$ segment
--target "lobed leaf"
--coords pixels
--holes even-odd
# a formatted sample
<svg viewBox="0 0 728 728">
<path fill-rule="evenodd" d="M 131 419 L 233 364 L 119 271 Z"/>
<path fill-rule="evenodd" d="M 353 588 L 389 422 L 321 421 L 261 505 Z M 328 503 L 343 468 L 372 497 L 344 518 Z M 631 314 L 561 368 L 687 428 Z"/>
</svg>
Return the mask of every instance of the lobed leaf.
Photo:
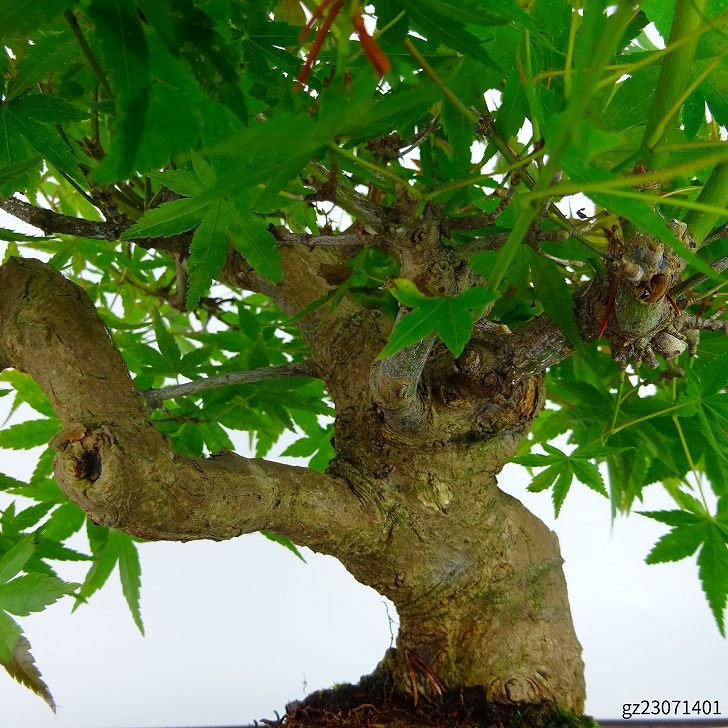
<svg viewBox="0 0 728 728">
<path fill-rule="evenodd" d="M 578 480 L 586 485 L 593 490 L 607 497 L 608 495 L 602 476 L 597 466 L 585 459 L 581 459 L 575 455 L 570 458 L 570 463 L 574 473 Z"/>
<path fill-rule="evenodd" d="M 0 559 L 0 585 L 7 583 L 12 578 L 22 569 L 34 552 L 36 543 L 34 537 L 30 535 L 21 539 L 9 550 Z"/>
<path fill-rule="evenodd" d="M 18 60 L 8 86 L 8 98 L 12 99 L 20 96 L 34 87 L 36 83 L 58 69 L 69 66 L 80 51 L 78 44 L 68 28 L 64 28 L 63 32 L 50 33 L 36 38 L 33 46 L 25 49 L 25 53 Z M 41 6 L 36 1 L 35 6 Z"/>
<path fill-rule="evenodd" d="M 44 93 L 32 93 L 13 100 L 6 107 L 19 115 L 45 124 L 56 123 L 62 124 L 76 122 L 88 118 L 88 113 L 82 110 L 73 104 L 61 98 Z"/>
<path fill-rule="evenodd" d="M 54 700 L 37 667 L 30 651 L 30 644 L 23 634 L 20 628 L 7 614 L 0 612 L 0 662 L 8 673 L 12 677 L 36 694 L 43 698 L 52 710 L 56 712 L 56 706 Z"/>
<path fill-rule="evenodd" d="M 0 431 L 0 448 L 13 449 L 27 449 L 46 444 L 60 429 L 60 423 L 54 419 L 42 419 L 40 420 L 30 420 L 9 426 Z"/>
<path fill-rule="evenodd" d="M 147 210 L 137 223 L 125 230 L 122 236 L 122 240 L 131 240 L 135 238 L 146 238 L 165 237 L 189 231 L 200 223 L 204 216 L 209 203 L 201 203 L 193 198 L 185 198 L 166 203 L 156 208 Z"/>
<path fill-rule="evenodd" d="M 99 550 L 94 550 L 94 562 L 87 574 L 77 594 L 77 601 L 73 608 L 74 611 L 105 584 L 113 570 L 118 560 L 118 550 L 115 543 L 107 541 Z"/>
<path fill-rule="evenodd" d="M 692 555 L 704 541 L 706 537 L 706 531 L 703 524 L 679 526 L 660 538 L 646 558 L 646 563 L 651 564 L 666 562 L 677 561 Z"/>
<path fill-rule="evenodd" d="M 419 307 L 398 320 L 392 332 L 386 345 L 378 355 L 378 359 L 383 359 L 396 353 L 405 348 L 421 341 L 436 330 L 438 323 L 439 305 Z"/>
<path fill-rule="evenodd" d="M 728 598 L 728 540 L 715 524 L 711 523 L 708 528 L 704 544 L 698 556 L 699 577 L 705 594 L 712 611 L 721 635 L 725 636 L 725 624 L 724 617 L 726 605 Z"/>
<path fill-rule="evenodd" d="M 142 634 L 144 634 L 144 628 L 141 616 L 140 605 L 141 569 L 137 548 L 129 536 L 120 532 L 114 532 L 114 538 L 118 541 L 119 571 L 123 593 L 128 605 L 135 623 Z"/>
<path fill-rule="evenodd" d="M 179 367 L 181 360 L 181 353 L 178 345 L 174 337 L 170 333 L 160 316 L 158 311 L 154 311 L 153 324 L 158 348 L 165 359 L 171 370 L 176 372 Z"/>
<path fill-rule="evenodd" d="M 133 171 L 139 145 L 144 136 L 145 119 L 149 102 L 149 53 L 145 36 L 135 5 L 122 0 L 92 0 L 87 11 L 94 23 L 102 58 L 116 96 L 116 105 L 118 120 L 112 144 L 113 154 L 107 155 L 94 172 L 94 177 L 100 182 L 113 182 L 121 178 L 129 177 Z"/>
<path fill-rule="evenodd" d="M 467 30 L 462 22 L 442 14 L 437 9 L 442 9 L 449 13 L 452 2 L 444 7 L 442 5 L 434 6 L 434 2 L 440 2 L 440 0 L 435 0 L 431 3 L 425 3 L 414 0 L 399 0 L 400 4 L 404 7 L 412 21 L 423 29 L 429 39 L 437 39 L 452 49 L 478 60 L 488 62 L 497 68 L 496 64 L 492 61 L 479 38 Z"/>
<path fill-rule="evenodd" d="M 564 271 L 556 264 L 538 255 L 533 251 L 528 249 L 532 279 L 539 302 L 544 310 L 555 322 L 578 351 L 582 351 L 582 343 L 574 311 L 574 302 L 570 288 L 566 283 Z"/>
<path fill-rule="evenodd" d="M 569 490 L 573 479 L 572 462 L 567 460 L 564 463 L 553 486 L 552 494 L 552 498 L 555 515 L 557 518 L 559 514 Z"/>
<path fill-rule="evenodd" d="M 227 242 L 226 231 L 228 222 L 224 200 L 218 200 L 210 205 L 206 210 L 203 218 L 192 239 L 190 246 L 190 256 L 188 261 L 189 275 L 186 303 L 188 310 L 196 307 L 201 297 L 208 291 L 213 278 L 217 276 L 225 261 L 227 252 Z"/>
<path fill-rule="evenodd" d="M 44 0 L 40 3 L 36 0 L 0 0 L 0 39 L 4 39 L 33 30 L 36 31 L 62 12 L 66 8 L 77 4 L 72 0 Z"/>
<path fill-rule="evenodd" d="M 437 332 L 440 338 L 455 357 L 459 357 L 472 334 L 473 324 L 469 310 L 456 299 L 445 299 L 441 305 L 438 314 Z"/>
<path fill-rule="evenodd" d="M 35 380 L 28 374 L 14 370 L 7 369 L 0 374 L 0 380 L 9 382 L 16 391 L 16 397 L 27 404 L 41 414 L 49 418 L 55 419 L 55 413 L 47 398 Z"/>
<path fill-rule="evenodd" d="M 34 612 L 41 611 L 65 595 L 75 590 L 79 585 L 72 583 L 67 583 L 56 577 L 35 573 L 31 573 L 16 578 L 0 585 L 0 609 L 18 616 L 26 616 Z"/>
<path fill-rule="evenodd" d="M 302 561 L 306 563 L 305 559 L 294 543 L 286 537 L 267 530 L 261 530 L 260 533 L 266 538 L 282 546 L 290 551 Z"/>
<path fill-rule="evenodd" d="M 6 490 L 12 488 L 16 488 L 25 486 L 25 483 L 10 476 L 0 473 L 0 490 Z"/>
<path fill-rule="evenodd" d="M 227 232 L 231 242 L 246 259 L 255 270 L 272 283 L 278 283 L 283 279 L 283 275 L 280 256 L 277 241 L 268 230 L 266 225 L 251 212 L 242 200 L 233 199 L 226 201 L 225 206 L 227 221 Z"/>
</svg>

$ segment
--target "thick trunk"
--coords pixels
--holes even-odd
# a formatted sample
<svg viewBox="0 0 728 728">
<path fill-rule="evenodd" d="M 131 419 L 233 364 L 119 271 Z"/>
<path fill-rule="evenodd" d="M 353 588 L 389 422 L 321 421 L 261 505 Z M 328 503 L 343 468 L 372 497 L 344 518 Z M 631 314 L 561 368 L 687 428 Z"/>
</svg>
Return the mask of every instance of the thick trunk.
<svg viewBox="0 0 728 728">
<path fill-rule="evenodd" d="M 61 420 L 62 430 L 53 440 L 58 485 L 96 521 L 150 539 L 226 538 L 266 527 L 340 559 L 356 578 L 394 600 L 402 621 L 397 646 L 381 664 L 404 695 L 479 686 L 491 701 L 511 703 L 554 702 L 579 713 L 583 708 L 584 688 L 580 647 L 574 634 L 556 537 L 516 500 L 497 489 L 496 476 L 514 452 L 544 402 L 541 377 L 514 375 L 520 356 L 504 333 L 480 340 L 457 361 L 436 344 L 404 398 L 417 411 L 420 424 L 414 431 L 393 428 L 386 411 L 370 393 L 367 371 L 382 341 L 381 315 L 354 308 L 341 321 L 329 320 L 310 337 L 313 362 L 322 371 L 336 371 L 326 380 L 337 407 L 336 456 L 327 475 L 230 454 L 194 459 L 180 456 L 152 426 L 117 351 L 84 292 L 38 261 L 12 260 L 0 269 L 0 364 L 30 372 L 44 390 Z M 341 332 L 354 326 L 360 335 L 345 337 Z M 379 380 L 389 387 L 394 382 L 390 373 Z M 328 346 L 317 344 L 325 331 Z"/>
<path fill-rule="evenodd" d="M 484 686 L 488 699 L 497 702 L 527 702 L 552 701 L 579 713 L 584 707 L 584 683 L 581 650 L 573 629 L 557 539 L 545 526 L 508 495 L 500 493 L 492 499 L 490 517 L 463 542 L 461 553 L 454 550 L 450 573 L 444 573 L 443 582 L 433 581 L 422 585 L 422 594 L 415 584 L 409 597 L 403 600 L 395 590 L 391 596 L 398 608 L 401 624 L 397 647 L 399 674 L 414 664 L 419 690 L 428 689 L 428 679 L 407 656 L 412 653 L 429 665 L 446 686 Z"/>
<path fill-rule="evenodd" d="M 497 488 L 496 475 L 512 454 L 523 430 L 468 443 L 436 441 L 394 445 L 375 435 L 363 422 L 357 432 L 366 434 L 355 463 L 340 454 L 332 470 L 352 482 L 369 481 L 367 488 L 399 492 L 407 506 L 388 513 L 388 536 L 365 554 L 339 555 L 356 578 L 390 598 L 397 608 L 401 624 L 396 649 L 388 654 L 381 668 L 390 671 L 400 691 L 429 693 L 466 686 L 483 686 L 489 699 L 498 702 L 555 702 L 577 713 L 583 710 L 585 692 L 581 649 L 573 629 L 557 537 L 520 503 Z"/>
</svg>

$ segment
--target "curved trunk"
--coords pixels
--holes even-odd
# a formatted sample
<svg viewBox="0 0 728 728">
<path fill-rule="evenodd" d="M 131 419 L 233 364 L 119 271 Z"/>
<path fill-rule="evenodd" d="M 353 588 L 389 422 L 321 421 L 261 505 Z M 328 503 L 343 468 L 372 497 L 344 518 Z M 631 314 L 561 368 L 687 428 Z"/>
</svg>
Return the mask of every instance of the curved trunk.
<svg viewBox="0 0 728 728">
<path fill-rule="evenodd" d="M 413 662 L 416 672 L 418 663 L 407 657 L 413 653 L 442 679 L 444 686 L 484 686 L 488 699 L 497 702 L 555 702 L 577 713 L 583 712 L 585 691 L 580 647 L 573 628 L 557 538 L 519 503 L 501 493 L 491 514 L 492 533 L 476 530 L 470 543 L 463 542 L 462 563 L 452 567 L 461 571 L 454 583 L 443 587 L 436 583 L 404 601 L 394 592 L 391 597 L 398 607 L 401 623 L 397 647 L 399 674 Z M 426 669 L 419 677 L 418 690 L 429 687 Z"/>
<path fill-rule="evenodd" d="M 389 651 L 379 669 L 388 670 L 401 693 L 430 695 L 455 688 L 483 686 L 490 701 L 509 703 L 554 702 L 576 713 L 583 712 L 585 691 L 580 645 L 574 633 L 557 537 L 516 499 L 497 488 L 496 475 L 513 452 L 521 434 L 510 433 L 469 444 L 434 443 L 424 446 L 384 446 L 370 433 L 366 439 L 376 447 L 361 448 L 360 453 L 368 455 L 355 464 L 339 455 L 332 470 L 353 482 L 378 478 L 379 486 L 403 494 L 408 508 L 389 513 L 387 536 L 372 552 L 338 556 L 358 580 L 376 589 L 394 602 L 400 617 L 400 629 L 395 650 Z"/>
<path fill-rule="evenodd" d="M 29 372 L 44 389 L 63 427 L 53 441 L 57 483 L 93 520 L 151 540 L 224 539 L 266 527 L 340 559 L 356 578 L 392 599 L 402 621 L 397 646 L 381 664 L 402 694 L 411 696 L 474 687 L 492 701 L 508 703 L 554 703 L 580 713 L 585 699 L 581 650 L 573 629 L 556 537 L 518 502 L 498 489 L 496 479 L 544 403 L 541 377 L 516 374 L 522 354 L 511 336 L 501 333 L 475 338 L 457 362 L 438 344 L 429 349 L 414 386 L 400 386 L 393 368 L 378 380 L 388 392 L 384 409 L 371 394 L 366 373 L 381 343 L 379 314 L 353 309 L 345 324 L 362 335 L 345 337 L 331 320 L 314 331 L 340 348 L 312 347 L 314 365 L 337 374 L 326 379 L 337 409 L 335 433 L 336 456 L 326 475 L 224 452 L 205 458 L 182 457 L 152 425 L 123 362 L 85 293 L 51 268 L 36 261 L 12 259 L 0 269 L 0 364 Z M 400 397 L 420 424 L 415 430 L 392 427 Z"/>
</svg>

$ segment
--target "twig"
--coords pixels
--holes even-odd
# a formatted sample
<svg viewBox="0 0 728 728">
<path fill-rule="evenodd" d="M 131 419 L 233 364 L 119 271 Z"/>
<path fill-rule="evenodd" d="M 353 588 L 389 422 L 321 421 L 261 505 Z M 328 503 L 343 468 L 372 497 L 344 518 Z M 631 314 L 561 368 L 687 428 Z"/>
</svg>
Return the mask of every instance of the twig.
<svg viewBox="0 0 728 728">
<path fill-rule="evenodd" d="M 118 240 L 123 232 L 134 223 L 131 220 L 117 211 L 100 191 L 96 190 L 94 204 L 100 208 L 103 214 L 107 217 L 107 221 L 92 221 L 82 218 L 71 217 L 45 208 L 41 208 L 14 197 L 0 199 L 0 208 L 22 221 L 40 229 L 46 235 L 61 234 L 113 242 Z M 183 233 L 169 238 L 139 239 L 130 240 L 141 248 L 163 250 L 175 253 L 188 251 L 192 233 Z"/>
<path fill-rule="evenodd" d="M 332 142 L 329 146 L 334 152 L 348 160 L 368 172 L 380 181 L 387 181 L 395 186 L 395 188 L 401 187 L 406 189 L 410 196 L 419 199 L 421 195 L 418 189 L 408 184 L 406 180 L 382 166 L 372 163 L 361 157 L 359 157 L 348 150 L 339 146 Z"/>
<path fill-rule="evenodd" d="M 314 235 L 302 233 L 293 233 L 282 227 L 271 226 L 269 230 L 280 243 L 302 245 L 309 247 L 331 247 L 335 248 L 358 247 L 364 247 L 370 245 L 380 245 L 387 242 L 385 236 L 381 235 L 359 234 L 355 233 L 335 235 Z"/>
<path fill-rule="evenodd" d="M 721 331 L 726 334 L 728 334 L 728 320 L 724 320 L 712 318 L 705 319 L 700 317 L 688 314 L 686 314 L 682 317 L 684 322 L 688 328 L 696 330 Z"/>
<path fill-rule="evenodd" d="M 124 184 L 119 184 L 114 188 L 112 188 L 112 194 L 116 192 L 116 198 L 133 209 L 139 212 L 140 216 L 145 211 L 144 202 L 140 196 L 135 192 L 131 186 Z"/>
<path fill-rule="evenodd" d="M 179 255 L 174 255 L 175 268 L 176 290 L 175 294 L 169 301 L 172 306 L 180 311 L 184 311 L 188 285 L 188 273 L 185 265 Z"/>
<path fill-rule="evenodd" d="M 494 213 L 478 213 L 478 214 L 449 218 L 444 221 L 445 233 L 452 231 L 468 231 L 481 229 L 493 225 L 495 218 Z"/>
<path fill-rule="evenodd" d="M 687 292 L 708 280 L 708 276 L 701 274 L 696 274 L 677 285 L 672 289 L 671 294 L 675 300 L 684 298 Z M 728 255 L 718 260 L 710 266 L 718 273 L 728 268 Z"/>
<path fill-rule="evenodd" d="M 420 129 L 411 137 L 407 140 L 403 142 L 400 151 L 400 155 L 405 155 L 420 146 L 432 132 L 436 129 L 440 119 L 439 111 L 429 122 Z"/>
<path fill-rule="evenodd" d="M 378 232 L 382 232 L 385 227 L 385 211 L 349 186 L 319 163 L 314 161 L 310 166 L 316 173 L 325 176 L 324 181 L 309 176 L 308 183 L 316 190 L 316 194 L 308 199 L 327 200 L 334 203 L 349 213 L 362 224 Z"/>
<path fill-rule="evenodd" d="M 453 251 L 455 257 L 462 260 L 477 252 L 491 250 L 499 250 L 506 242 L 510 233 L 495 233 L 482 237 L 476 238 L 454 248 Z M 542 242 L 562 242 L 576 236 L 571 234 L 565 230 L 555 230 L 553 231 L 539 231 L 529 238 L 529 241 Z"/>
<path fill-rule="evenodd" d="M 113 98 L 113 92 L 104 72 L 84 36 L 81 30 L 75 15 L 71 10 L 64 11 L 64 17 L 68 23 L 83 53 L 103 88 L 110 98 Z"/>
<path fill-rule="evenodd" d="M 501 197 L 496 208 L 492 212 L 454 218 L 451 218 L 445 221 L 445 234 L 451 230 L 473 230 L 493 225 L 498 216 L 505 210 L 510 203 L 519 185 L 523 170 L 521 167 L 513 171 L 508 187 L 501 190 Z"/>
<path fill-rule="evenodd" d="M 542 373 L 549 367 L 563 360 L 574 352 L 574 348 L 555 322 L 546 314 L 541 314 L 515 330 L 508 342 L 513 352 L 512 364 L 514 378 Z M 589 339 L 582 334 L 583 341 Z"/>
<path fill-rule="evenodd" d="M 40 229 L 47 235 L 58 233 L 88 238 L 112 241 L 118 239 L 125 228 L 131 225 L 131 221 L 126 220 L 123 226 L 115 223 L 98 221 L 91 221 L 61 214 L 48 209 L 38 207 L 14 197 L 0 199 L 0 208 L 26 223 Z"/>
<path fill-rule="evenodd" d="M 728 222 L 712 231 L 709 236 L 705 239 L 704 243 L 707 244 L 714 242 L 717 240 L 728 237 Z"/>
<path fill-rule="evenodd" d="M 501 153 L 505 160 L 512 165 L 524 161 L 529 158 L 520 159 L 518 155 L 513 151 L 497 129 L 495 121 L 490 111 L 480 112 L 480 121 L 476 129 L 481 134 L 489 139 Z M 571 222 L 551 199 L 546 207 L 548 217 L 563 229 L 576 234 L 572 235 L 581 243 L 590 249 L 595 250 L 592 245 Z M 522 173 L 521 181 L 529 190 L 533 190 L 537 183 L 526 167 Z"/>
<path fill-rule="evenodd" d="M 198 394 L 205 391 L 235 385 L 293 377 L 316 377 L 313 365 L 307 361 L 290 364 L 270 366 L 246 371 L 232 372 L 213 376 L 179 385 L 174 385 L 154 390 L 149 390 L 143 393 L 147 403 L 152 408 L 158 407 L 162 401 L 182 396 Z"/>
<path fill-rule="evenodd" d="M 419 52 L 410 39 L 408 38 L 404 40 L 404 45 L 407 50 L 445 97 L 462 116 L 474 126 L 478 120 L 475 114 L 465 106 L 458 96 L 448 87 L 432 67 Z"/>
</svg>

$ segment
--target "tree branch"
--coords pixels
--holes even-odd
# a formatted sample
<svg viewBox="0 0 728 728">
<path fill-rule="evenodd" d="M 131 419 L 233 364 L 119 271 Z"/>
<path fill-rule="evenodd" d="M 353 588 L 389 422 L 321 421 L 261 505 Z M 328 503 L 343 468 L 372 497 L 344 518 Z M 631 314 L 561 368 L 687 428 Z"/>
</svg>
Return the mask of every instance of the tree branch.
<svg viewBox="0 0 728 728">
<path fill-rule="evenodd" d="M 509 338 L 509 345 L 512 349 L 512 366 L 517 377 L 541 373 L 574 353 L 574 348 L 556 323 L 547 314 L 541 314 L 517 329 Z"/>
<path fill-rule="evenodd" d="M 118 240 L 124 231 L 134 223 L 124 215 L 117 215 L 115 220 L 95 221 L 65 215 L 49 209 L 38 207 L 15 197 L 0 199 L 0 208 L 24 222 L 40 229 L 47 235 L 57 233 L 112 242 Z M 372 245 L 383 245 L 386 241 L 385 236 L 364 234 L 318 235 L 291 232 L 282 227 L 271 227 L 270 231 L 279 242 L 286 244 L 303 245 L 310 248 L 315 247 L 344 248 Z M 188 248 L 191 235 L 182 234 L 166 238 L 136 239 L 131 242 L 145 248 L 155 248 L 177 253 L 184 247 Z M 182 240 L 186 241 L 186 246 L 179 245 Z"/>
<path fill-rule="evenodd" d="M 14 197 L 0 199 L 0 208 L 17 218 L 28 224 L 38 228 L 46 235 L 57 233 L 93 239 L 113 241 L 118 239 L 124 230 L 133 223 L 128 219 L 121 225 L 108 222 L 94 221 L 64 215 L 48 209 L 38 207 Z"/>
<path fill-rule="evenodd" d="M 421 427 L 425 413 L 424 403 L 418 391 L 418 386 L 425 364 L 437 337 L 433 333 L 422 341 L 376 363 L 372 367 L 370 379 L 371 392 L 373 401 L 382 411 L 388 424 L 397 431 L 416 431 Z M 400 310 L 397 320 L 398 322 L 405 313 Z"/>
<path fill-rule="evenodd" d="M 325 268 L 341 268 L 344 264 L 343 254 L 348 247 L 378 244 L 383 247 L 386 242 L 385 235 L 347 234 L 336 236 L 321 236 L 291 233 L 281 228 L 274 228 L 273 232 L 282 244 L 281 253 L 285 277 L 281 284 L 272 284 L 257 273 L 233 246 L 229 247 L 227 261 L 217 279 L 236 289 L 243 288 L 270 296 L 289 315 L 297 314 L 331 288 L 319 271 Z M 322 353 L 329 359 L 356 359 L 347 366 L 362 367 L 362 389 L 367 389 L 368 367 L 364 356 L 355 356 L 355 349 L 363 355 L 364 350 L 380 347 L 379 331 L 375 322 L 365 326 L 362 308 L 351 299 L 339 303 L 335 316 L 327 313 L 327 308 L 316 309 L 298 324 L 315 355 Z M 95 222 L 67 216 L 32 205 L 16 198 L 0 199 L 0 206 L 17 217 L 49 233 L 55 232 L 112 241 L 116 240 L 133 221 L 117 214 L 105 222 Z M 137 239 L 131 241 L 142 247 L 165 250 L 173 254 L 176 260 L 187 257 L 193 232 L 186 232 L 169 238 Z M 353 346 L 351 338 L 338 336 L 335 331 L 349 327 L 353 316 L 359 316 L 358 325 L 364 334 Z M 184 266 L 177 264 L 178 292 L 169 302 L 175 306 L 184 305 Z M 107 218 L 107 203 L 105 192 L 101 190 L 97 201 Z M 317 360 L 323 371 L 330 373 L 336 368 Z M 331 385 L 333 380 L 328 376 L 327 385 Z"/>
<path fill-rule="evenodd" d="M 498 334 L 502 342 L 504 360 L 501 366 L 507 367 L 513 380 L 527 376 L 542 373 L 548 368 L 569 357 L 574 353 L 574 347 L 555 321 L 544 312 L 516 329 L 510 334 Z M 581 340 L 586 343 L 595 339 L 604 308 L 608 281 L 596 276 L 583 292 L 575 296 L 574 312 Z"/>
<path fill-rule="evenodd" d="M 418 343 L 408 347 L 372 366 L 370 377 L 370 387 L 372 400 L 382 411 L 389 426 L 395 430 L 412 432 L 420 429 L 427 417 L 425 405 L 419 387 L 420 379 L 436 339 L 434 333 Z M 440 242 L 443 217 L 435 206 L 427 206 L 422 213 L 404 197 L 400 202 L 400 213 L 403 223 L 408 223 L 412 232 L 397 239 L 397 256 L 401 265 L 401 274 L 410 280 L 416 281 L 426 289 L 447 295 L 456 294 L 463 281 L 452 263 L 452 249 L 446 248 Z M 400 306 L 395 327 L 407 311 Z"/>
<path fill-rule="evenodd" d="M 677 300 L 684 297 L 687 292 L 708 280 L 708 276 L 701 274 L 696 274 L 691 277 L 683 281 L 673 288 L 671 295 Z M 728 255 L 716 261 L 710 266 L 717 272 L 721 272 L 728 267 Z"/>
<path fill-rule="evenodd" d="M 450 218 L 445 219 L 443 225 L 445 234 L 451 230 L 476 230 L 493 225 L 495 221 L 510 203 L 520 183 L 521 177 L 524 171 L 521 167 L 514 170 L 509 182 L 508 187 L 502 188 L 499 191 L 501 198 L 495 210 L 491 212 L 483 213 L 460 217 Z"/>
<path fill-rule="evenodd" d="M 497 216 L 493 213 L 480 213 L 476 214 L 448 218 L 443 222 L 444 234 L 447 234 L 452 231 L 466 231 L 479 230 L 493 225 Z"/>
<path fill-rule="evenodd" d="M 71 10 L 64 11 L 64 17 L 70 26 L 73 33 L 86 59 L 109 98 L 113 99 L 114 95 L 108 80 L 104 72 L 89 45 L 79 26 L 76 16 Z"/>
<path fill-rule="evenodd" d="M 27 372 L 39 383 L 61 421 L 62 429 L 51 443 L 57 452 L 54 463 L 57 483 L 96 523 L 117 528 L 139 537 L 158 540 L 225 539 L 266 528 L 332 555 L 345 555 L 362 534 L 379 533 L 380 514 L 363 493 L 356 495 L 346 480 L 304 469 L 257 459 L 248 459 L 226 452 L 206 458 L 190 458 L 175 452 L 165 437 L 153 427 L 120 356 L 85 292 L 40 261 L 12 258 L 0 268 L 0 364 Z"/>
<path fill-rule="evenodd" d="M 110 209 L 108 202 L 97 195 L 94 202 L 101 206 L 107 221 L 92 221 L 82 218 L 71 217 L 45 208 L 41 208 L 14 197 L 0 199 L 0 208 L 22 221 L 40 229 L 46 235 L 61 234 L 113 242 L 119 239 L 121 234 L 134 223 L 124 215 Z M 188 250 L 191 239 L 191 233 L 184 233 L 169 238 L 137 239 L 129 241 L 146 249 L 152 248 L 177 253 L 182 249 Z"/>
<path fill-rule="evenodd" d="M 509 362 L 515 378 L 542 372 L 573 354 L 575 349 L 555 322 L 547 314 L 541 314 L 514 331 L 507 339 L 507 346 L 509 350 Z M 596 322 L 602 318 L 605 298 L 605 292 L 601 287 L 607 283 L 600 279 L 595 279 L 591 286 L 577 302 L 576 307 L 577 324 L 583 341 L 588 342 L 596 338 Z M 675 328 L 679 331 L 699 330 L 720 331 L 728 334 L 728 320 L 706 319 L 682 312 L 679 316 L 673 319 Z M 661 300 L 666 308 L 668 304 Z M 635 331 L 635 337 L 641 332 Z"/>
<path fill-rule="evenodd" d="M 316 247 L 339 248 L 358 248 L 369 246 L 386 247 L 387 236 L 376 234 L 357 233 L 349 234 L 345 233 L 338 235 L 316 235 L 301 233 L 293 233 L 280 226 L 268 228 L 279 242 L 286 244 L 301 245 L 311 248 Z"/>
<path fill-rule="evenodd" d="M 508 241 L 509 233 L 493 233 L 493 234 L 473 239 L 452 249 L 454 254 L 458 260 L 463 260 L 478 252 L 492 250 L 498 250 Z M 556 231 L 538 231 L 528 237 L 529 242 L 562 242 L 577 236 L 570 234 L 568 231 L 562 230 Z"/>
<path fill-rule="evenodd" d="M 683 319 L 688 328 L 699 330 L 705 330 L 719 332 L 723 332 L 724 334 L 728 334 L 728 320 L 724 320 L 711 318 L 707 319 L 685 313 Z"/>
<path fill-rule="evenodd" d="M 143 393 L 148 405 L 153 408 L 158 406 L 162 401 L 182 396 L 192 395 L 211 390 L 228 386 L 293 377 L 316 377 L 315 369 L 309 361 L 288 364 L 271 366 L 245 371 L 231 372 L 212 376 L 178 385 L 173 385 L 154 390 L 148 390 Z"/>
<path fill-rule="evenodd" d="M 323 181 L 312 175 L 307 182 L 317 191 L 312 199 L 331 201 L 353 216 L 362 225 L 378 232 L 382 232 L 386 226 L 386 214 L 385 210 L 371 201 L 348 185 L 336 175 L 317 162 L 312 162 L 312 167 L 317 174 L 324 176 Z"/>
</svg>

